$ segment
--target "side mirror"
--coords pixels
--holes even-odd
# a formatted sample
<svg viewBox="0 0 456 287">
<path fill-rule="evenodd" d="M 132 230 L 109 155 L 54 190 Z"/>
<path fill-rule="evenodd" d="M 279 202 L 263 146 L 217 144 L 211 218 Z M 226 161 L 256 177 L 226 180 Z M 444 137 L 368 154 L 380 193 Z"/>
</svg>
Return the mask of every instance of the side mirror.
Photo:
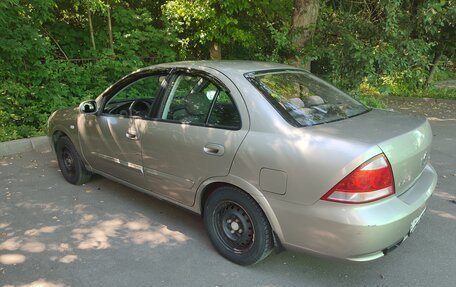
<svg viewBox="0 0 456 287">
<path fill-rule="evenodd" d="M 97 106 L 96 101 L 92 100 L 87 100 L 89 101 L 85 101 L 80 104 L 79 107 L 80 112 L 86 114 L 91 114 L 96 112 L 97 110 Z"/>
</svg>

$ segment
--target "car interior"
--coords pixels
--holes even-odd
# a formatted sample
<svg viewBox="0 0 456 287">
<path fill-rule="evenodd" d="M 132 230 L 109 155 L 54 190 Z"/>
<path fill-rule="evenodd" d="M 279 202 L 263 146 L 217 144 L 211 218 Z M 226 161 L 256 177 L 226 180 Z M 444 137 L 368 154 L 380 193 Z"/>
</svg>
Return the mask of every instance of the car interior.
<svg viewBox="0 0 456 287">
<path fill-rule="evenodd" d="M 199 76 L 189 75 L 180 75 L 173 83 L 162 112 L 162 119 L 184 123 L 203 124 L 211 126 L 229 128 L 239 128 L 241 123 L 239 114 L 234 103 L 231 98 L 226 92 L 215 85 L 209 80 Z M 163 81 L 163 77 L 151 76 L 136 81 L 123 89 L 110 99 L 103 109 L 103 113 L 111 115 L 146 117 L 154 103 L 154 99 L 159 89 L 159 82 Z M 154 95 L 150 97 L 144 97 L 148 94 Z"/>
<path fill-rule="evenodd" d="M 104 113 L 114 115 L 131 116 L 129 115 L 136 116 L 145 117 L 147 114 L 154 101 L 150 99 L 144 99 L 133 99 L 118 101 L 111 101 L 105 106 Z"/>
<path fill-rule="evenodd" d="M 200 124 L 207 124 L 210 126 L 214 126 L 232 128 L 236 128 L 240 127 L 240 117 L 234 104 L 230 96 L 224 91 L 205 78 L 199 77 L 194 77 L 185 75 L 176 80 L 163 110 L 162 117 L 164 119 L 181 122 Z"/>
</svg>

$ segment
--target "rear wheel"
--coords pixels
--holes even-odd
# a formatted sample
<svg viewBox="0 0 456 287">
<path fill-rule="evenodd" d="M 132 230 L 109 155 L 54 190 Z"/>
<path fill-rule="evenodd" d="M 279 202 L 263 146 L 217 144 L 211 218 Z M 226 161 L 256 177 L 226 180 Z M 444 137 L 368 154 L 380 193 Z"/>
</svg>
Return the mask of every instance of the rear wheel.
<svg viewBox="0 0 456 287">
<path fill-rule="evenodd" d="M 217 251 L 223 256 L 233 262 L 242 265 L 247 265 L 256 263 L 268 256 L 273 248 L 273 237 L 271 228 L 265 215 L 258 204 L 246 193 L 236 188 L 230 187 L 220 187 L 212 193 L 205 204 L 204 213 L 204 222 L 210 238 Z"/>
<path fill-rule="evenodd" d="M 58 138 L 56 145 L 56 153 L 59 167 L 65 179 L 69 182 L 76 185 L 80 185 L 85 183 L 89 181 L 91 177 L 91 173 L 87 171 L 77 151 L 69 138 L 65 136 Z"/>
</svg>

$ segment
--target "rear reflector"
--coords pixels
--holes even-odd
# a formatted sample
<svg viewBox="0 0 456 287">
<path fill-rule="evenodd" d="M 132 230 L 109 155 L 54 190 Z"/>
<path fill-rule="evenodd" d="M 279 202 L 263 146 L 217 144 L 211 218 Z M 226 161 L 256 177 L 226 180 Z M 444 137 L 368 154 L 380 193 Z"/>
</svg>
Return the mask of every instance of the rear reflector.
<svg viewBox="0 0 456 287">
<path fill-rule="evenodd" d="M 363 203 L 370 202 L 384 198 L 395 193 L 394 184 L 394 180 L 391 167 L 388 160 L 384 154 L 380 154 L 367 161 L 352 172 L 337 184 L 321 198 L 323 200 L 347 203 Z"/>
</svg>

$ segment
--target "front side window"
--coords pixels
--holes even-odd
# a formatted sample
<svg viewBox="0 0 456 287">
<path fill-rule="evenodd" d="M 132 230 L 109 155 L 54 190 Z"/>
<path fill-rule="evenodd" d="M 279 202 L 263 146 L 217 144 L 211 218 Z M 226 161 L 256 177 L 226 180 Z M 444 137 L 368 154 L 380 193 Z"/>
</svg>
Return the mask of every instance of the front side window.
<svg viewBox="0 0 456 287">
<path fill-rule="evenodd" d="M 162 82 L 166 79 L 166 75 L 153 75 L 151 76 L 143 77 L 131 83 L 118 92 L 112 97 L 108 101 L 104 107 L 103 113 L 112 115 L 133 116 L 138 116 L 143 117 L 146 115 L 153 104 L 160 90 Z"/>
<path fill-rule="evenodd" d="M 366 107 L 333 86 L 316 77 L 302 71 L 284 70 L 279 71 L 260 73 L 252 73 L 245 76 L 259 89 L 286 119 L 290 119 L 300 126 L 304 126 L 315 125 L 339 120 L 355 116 L 368 111 Z"/>
<path fill-rule="evenodd" d="M 162 114 L 161 118 L 165 120 L 191 124 L 204 125 L 222 128 L 240 128 L 240 117 L 236 107 L 232 99 L 226 91 L 219 87 L 211 81 L 201 76 L 194 75 L 180 74 L 171 85 L 170 91 L 162 110 Z"/>
</svg>

